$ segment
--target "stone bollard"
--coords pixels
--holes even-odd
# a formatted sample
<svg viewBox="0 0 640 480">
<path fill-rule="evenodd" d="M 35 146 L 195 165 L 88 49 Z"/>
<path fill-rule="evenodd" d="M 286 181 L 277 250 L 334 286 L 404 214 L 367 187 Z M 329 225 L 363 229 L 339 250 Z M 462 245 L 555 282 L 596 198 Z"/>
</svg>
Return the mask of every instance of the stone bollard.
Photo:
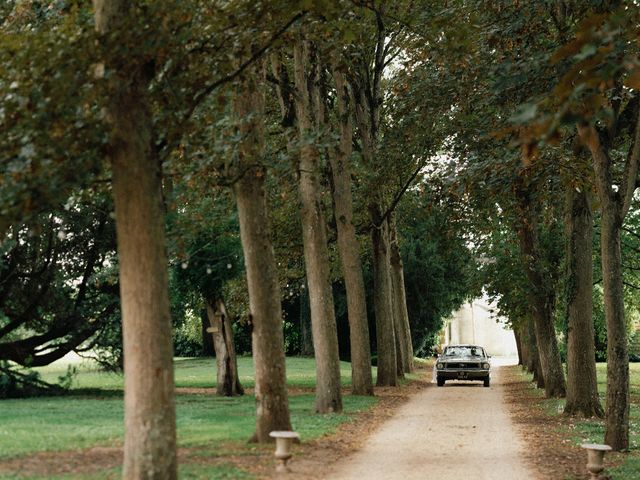
<svg viewBox="0 0 640 480">
<path fill-rule="evenodd" d="M 587 470 L 589 471 L 591 480 L 597 480 L 603 478 L 600 474 L 604 471 L 604 464 L 603 462 L 605 453 L 612 450 L 611 446 L 600 444 L 582 444 L 581 447 L 587 450 L 588 456 Z"/>
<path fill-rule="evenodd" d="M 292 457 L 291 446 L 294 440 L 299 439 L 299 434 L 291 431 L 272 431 L 269 435 L 276 440 L 276 446 L 275 457 L 277 460 L 276 473 L 289 473 L 290 469 L 287 465 L 288 460 Z"/>
</svg>

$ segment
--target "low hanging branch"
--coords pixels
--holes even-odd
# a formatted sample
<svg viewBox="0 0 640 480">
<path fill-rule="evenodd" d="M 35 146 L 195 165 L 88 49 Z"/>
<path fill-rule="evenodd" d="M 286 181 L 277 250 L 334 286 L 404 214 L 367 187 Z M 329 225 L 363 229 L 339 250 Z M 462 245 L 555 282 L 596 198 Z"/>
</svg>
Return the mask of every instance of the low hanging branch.
<svg viewBox="0 0 640 480">
<path fill-rule="evenodd" d="M 307 11 L 301 11 L 289 20 L 286 24 L 276 31 L 264 45 L 258 49 L 233 72 L 227 75 L 222 77 L 206 86 L 201 91 L 194 95 L 193 99 L 182 119 L 178 122 L 180 126 L 176 131 L 181 132 L 184 124 L 190 119 L 197 108 L 203 100 L 219 87 L 224 84 L 232 81 L 238 77 L 250 66 L 261 57 L 282 35 L 288 31 L 290 27 L 307 14 Z M 158 146 L 158 150 L 161 150 L 172 142 L 165 138 Z"/>
<path fill-rule="evenodd" d="M 416 178 L 421 170 L 424 168 L 425 164 L 421 163 L 415 170 L 402 187 L 396 194 L 393 199 L 391 203 L 387 209 L 384 213 L 381 218 L 381 223 L 386 219 L 392 214 L 400 200 L 411 184 Z"/>
<path fill-rule="evenodd" d="M 0 361 L 0 398 L 15 398 L 40 395 L 59 395 L 64 393 L 65 389 L 58 385 L 48 383 L 40 379 L 37 375 L 32 372 L 28 373 L 23 373 L 12 367 L 6 362 Z"/>
</svg>

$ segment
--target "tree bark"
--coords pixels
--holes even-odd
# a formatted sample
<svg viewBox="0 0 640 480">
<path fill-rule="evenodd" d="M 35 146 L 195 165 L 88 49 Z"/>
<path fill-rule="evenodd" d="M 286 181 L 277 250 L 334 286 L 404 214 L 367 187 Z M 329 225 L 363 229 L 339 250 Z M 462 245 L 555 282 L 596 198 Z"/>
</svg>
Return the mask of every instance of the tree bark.
<svg viewBox="0 0 640 480">
<path fill-rule="evenodd" d="M 393 302 L 394 308 L 394 324 L 396 324 L 396 332 L 398 332 L 398 343 L 400 346 L 401 355 L 400 356 L 402 369 L 404 373 L 411 373 L 413 370 L 413 349 L 406 300 L 406 292 L 404 280 L 403 265 L 398 242 L 397 228 L 395 223 L 394 216 L 390 215 L 389 227 L 390 231 L 390 246 L 391 252 L 390 259 Z"/>
<path fill-rule="evenodd" d="M 538 389 L 544 389 L 545 387 L 544 377 L 539 358 L 534 322 L 532 318 L 529 318 L 527 322 L 528 337 L 529 341 L 530 363 L 528 366 L 528 371 L 533 374 L 533 381 L 535 382 Z"/>
<path fill-rule="evenodd" d="M 532 307 L 532 314 L 539 363 L 541 376 L 544 383 L 545 394 L 546 398 L 557 397 L 564 397 L 566 393 L 564 376 L 553 319 L 553 312 L 551 299 L 547 293 L 541 276 L 531 269 L 535 267 L 527 266 L 527 274 L 532 287 L 528 293 L 529 301 Z M 533 258 L 528 239 L 521 240 L 521 245 L 523 257 Z M 528 233 L 523 234 L 526 238 Z"/>
<path fill-rule="evenodd" d="M 390 250 L 388 226 L 387 221 L 383 218 L 382 203 L 381 195 L 376 195 L 368 206 L 371 227 L 372 261 L 374 277 L 373 285 L 374 293 L 374 305 L 376 328 L 377 360 L 377 386 L 397 386 L 397 363 L 396 342 L 393 321 L 393 306 L 392 285 L 390 268 Z M 360 134 L 362 157 L 367 165 L 374 165 L 374 156 L 377 127 L 379 116 L 377 97 L 374 105 L 369 102 L 364 88 L 354 81 L 352 85 L 355 115 Z"/>
<path fill-rule="evenodd" d="M 233 332 L 230 320 L 226 313 L 225 305 L 222 299 L 219 298 L 215 300 L 206 298 L 207 313 L 211 327 L 213 330 L 212 334 L 216 356 L 217 374 L 216 394 L 222 396 L 229 396 L 244 395 L 244 390 L 241 385 L 238 374 L 237 360 L 233 337 Z"/>
<path fill-rule="evenodd" d="M 513 330 L 516 343 L 518 358 L 518 364 L 524 368 L 525 362 L 525 356 L 522 338 L 521 337 L 521 327 L 515 327 L 514 325 Z"/>
<path fill-rule="evenodd" d="M 211 357 L 215 356 L 215 350 L 213 340 L 213 336 L 206 330 L 211 326 L 209 320 L 208 313 L 205 307 L 201 312 L 201 327 L 203 346 L 202 352 L 203 356 L 207 356 Z"/>
<path fill-rule="evenodd" d="M 534 370 L 533 365 L 533 359 L 532 361 L 533 354 L 531 344 L 531 340 L 529 336 L 529 321 L 525 318 L 522 319 L 522 324 L 520 327 L 520 342 L 522 349 L 523 358 L 522 369 L 532 374 Z"/>
<path fill-rule="evenodd" d="M 553 317 L 554 293 L 541 270 L 540 253 L 535 228 L 537 224 L 533 212 L 533 199 L 530 194 L 530 187 L 525 185 L 526 179 L 521 177 L 520 182 L 516 189 L 516 195 L 520 212 L 520 221 L 516 228 L 519 241 L 520 252 L 530 286 L 528 293 L 529 302 L 531 306 L 539 361 L 544 381 L 546 397 L 564 397 L 566 393 L 565 382 L 561 359 L 558 347 Z M 527 172 L 522 172 L 523 177 Z"/>
<path fill-rule="evenodd" d="M 372 259 L 374 275 L 374 306 L 375 312 L 378 374 L 376 385 L 381 386 L 397 385 L 396 335 L 394 331 L 392 282 L 391 277 L 389 234 L 387 219 L 383 218 L 383 195 L 379 185 L 371 185 L 372 199 L 368 206 L 371 223 Z M 376 21 L 376 29 L 371 60 L 364 55 L 354 60 L 350 80 L 353 99 L 355 116 L 359 131 L 361 153 L 364 163 L 370 168 L 375 169 L 377 145 L 380 123 L 381 107 L 384 100 L 382 92 L 382 80 L 389 50 L 385 42 L 389 37 L 384 21 L 385 3 L 380 3 L 373 9 Z"/>
<path fill-rule="evenodd" d="M 588 148 L 592 156 L 596 181 L 596 189 L 600 203 L 601 215 L 601 229 L 600 242 L 604 297 L 604 306 L 607 328 L 607 393 L 605 409 L 605 443 L 611 446 L 615 451 L 629 449 L 629 417 L 630 405 L 628 348 L 624 306 L 621 249 L 621 230 L 624 218 L 629 209 L 636 186 L 640 153 L 640 110 L 635 122 L 635 135 L 630 148 L 624 168 L 624 172 L 618 188 L 614 188 L 613 173 L 614 166 L 607 150 L 601 141 L 599 132 L 592 126 L 578 125 L 578 133 L 582 141 Z"/>
<path fill-rule="evenodd" d="M 317 63 L 310 42 L 301 38 L 294 46 L 295 85 L 297 94 L 295 99 L 298 130 L 300 143 L 299 184 L 304 253 L 310 300 L 312 328 L 316 365 L 316 411 L 320 413 L 341 412 L 342 406 L 338 342 L 332 289 L 330 279 L 330 270 L 325 221 L 322 205 L 319 175 L 319 153 L 317 147 L 309 141 L 309 136 L 314 134 L 313 122 L 314 106 L 318 105 L 317 72 Z"/>
<path fill-rule="evenodd" d="M 351 174 L 350 161 L 353 140 L 351 118 L 349 108 L 349 95 L 343 73 L 337 68 L 333 68 L 333 74 L 336 84 L 338 111 L 338 118 L 340 126 L 340 142 L 330 153 L 330 158 L 334 212 L 337 229 L 337 240 L 346 290 L 349 327 L 352 376 L 352 394 L 357 395 L 373 395 L 373 385 L 371 369 L 371 356 L 364 283 L 360 254 L 360 247 L 353 223 L 353 202 L 351 188 Z"/>
<path fill-rule="evenodd" d="M 607 383 L 605 429 L 605 443 L 611 446 L 616 451 L 628 449 L 629 445 L 629 422 L 630 404 L 629 365 L 627 336 L 624 306 L 620 236 L 622 223 L 618 209 L 609 202 L 604 201 L 601 205 L 601 252 L 604 294 L 604 305 L 607 328 Z"/>
<path fill-rule="evenodd" d="M 394 293 L 392 296 L 392 309 L 394 316 L 394 322 L 393 320 L 395 342 L 396 360 L 396 367 L 397 377 L 401 379 L 405 378 L 404 374 L 405 372 L 403 364 L 404 358 L 406 354 L 405 349 L 405 344 L 401 339 L 402 333 L 400 330 L 397 315 L 398 308 L 397 303 L 397 298 Z M 392 280 L 392 290 L 393 288 L 393 278 Z"/>
<path fill-rule="evenodd" d="M 566 281 L 566 306 L 568 330 L 567 341 L 567 394 L 564 412 L 571 415 L 580 414 L 586 417 L 602 417 L 604 413 L 598 397 L 596 371 L 593 315 L 593 268 L 592 263 L 593 241 L 593 221 L 588 198 L 585 192 L 578 193 L 570 186 L 567 193 L 566 222 L 566 260 L 567 264 Z"/>
<path fill-rule="evenodd" d="M 244 120 L 240 128 L 244 138 L 239 150 L 238 169 L 242 174 L 233 186 L 238 212 L 241 239 L 245 263 L 249 296 L 250 317 L 252 328 L 252 346 L 255 372 L 256 430 L 251 440 L 262 443 L 273 442 L 268 433 L 275 430 L 291 430 L 288 396 L 286 386 L 285 356 L 281 296 L 275 256 L 268 224 L 268 212 L 265 188 L 266 169 L 262 164 L 264 144 L 264 97 L 260 89 L 263 85 L 263 71 L 259 66 L 253 77 L 248 75 L 241 90 L 235 94 L 234 105 L 235 115 L 240 120 Z"/>
<path fill-rule="evenodd" d="M 377 386 L 397 386 L 397 361 L 396 346 L 391 289 L 390 263 L 389 259 L 390 251 L 388 235 L 388 223 L 381 218 L 382 214 L 380 207 L 377 203 L 371 203 L 369 207 L 371 217 L 374 225 L 371 231 L 371 237 L 373 253 L 374 291 L 374 301 L 376 328 L 377 354 Z"/>
<path fill-rule="evenodd" d="M 165 250 L 164 213 L 162 204 L 160 163 L 152 152 L 153 142 L 150 135 L 151 115 L 147 108 L 139 106 L 140 99 L 146 96 L 146 87 L 119 99 L 113 117 L 122 133 L 112 154 L 113 184 L 120 276 L 120 291 L 122 304 L 125 390 L 125 454 L 123 472 L 123 478 L 176 478 L 177 472 L 175 453 L 175 419 L 172 334 L 168 293 L 167 259 Z"/>
<path fill-rule="evenodd" d="M 300 295 L 300 324 L 301 346 L 301 355 L 304 356 L 310 357 L 314 355 L 313 340 L 311 329 L 311 321 L 310 302 L 308 290 L 308 285 Z"/>
<path fill-rule="evenodd" d="M 108 81 L 109 95 L 106 105 L 110 132 L 110 144 L 118 251 L 123 330 L 125 388 L 124 406 L 125 426 L 123 479 L 176 479 L 177 471 L 172 335 L 168 291 L 167 261 L 165 248 L 164 211 L 161 180 L 161 164 L 157 156 L 148 88 L 153 76 L 152 67 L 133 58 L 129 65 L 124 58 L 121 63 L 112 67 L 113 74 Z M 96 29 L 104 43 L 117 42 L 131 15 L 129 3 L 122 0 L 94 0 Z"/>
</svg>

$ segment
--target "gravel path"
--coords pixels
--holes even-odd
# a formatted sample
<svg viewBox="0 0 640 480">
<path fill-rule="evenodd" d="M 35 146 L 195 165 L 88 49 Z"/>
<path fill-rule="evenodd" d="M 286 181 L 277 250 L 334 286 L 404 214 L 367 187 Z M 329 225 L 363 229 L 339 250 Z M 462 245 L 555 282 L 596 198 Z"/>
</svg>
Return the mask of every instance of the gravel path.
<svg viewBox="0 0 640 480">
<path fill-rule="evenodd" d="M 517 435 L 504 403 L 501 376 L 500 359 L 494 359 L 491 388 L 484 388 L 480 382 L 447 382 L 444 387 L 431 386 L 423 390 L 406 404 L 370 438 L 362 449 L 353 455 L 335 464 L 326 477 L 333 479 L 400 480 L 419 479 L 460 480 L 534 480 L 534 476 L 523 463 L 522 456 L 524 446 Z"/>
</svg>

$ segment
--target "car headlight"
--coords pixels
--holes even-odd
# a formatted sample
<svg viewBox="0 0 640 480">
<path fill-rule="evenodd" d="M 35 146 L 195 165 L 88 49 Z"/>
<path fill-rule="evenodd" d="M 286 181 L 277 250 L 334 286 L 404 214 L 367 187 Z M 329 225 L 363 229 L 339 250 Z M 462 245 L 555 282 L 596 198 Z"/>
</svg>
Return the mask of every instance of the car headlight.
<svg viewBox="0 0 640 480">
<path fill-rule="evenodd" d="M 438 362 L 437 364 L 437 368 L 439 369 L 443 369 L 444 368 L 444 364 L 442 362 Z"/>
<path fill-rule="evenodd" d="M 484 369 L 488 369 L 490 368 L 490 364 L 488 363 L 483 363 L 483 367 Z"/>
</svg>

